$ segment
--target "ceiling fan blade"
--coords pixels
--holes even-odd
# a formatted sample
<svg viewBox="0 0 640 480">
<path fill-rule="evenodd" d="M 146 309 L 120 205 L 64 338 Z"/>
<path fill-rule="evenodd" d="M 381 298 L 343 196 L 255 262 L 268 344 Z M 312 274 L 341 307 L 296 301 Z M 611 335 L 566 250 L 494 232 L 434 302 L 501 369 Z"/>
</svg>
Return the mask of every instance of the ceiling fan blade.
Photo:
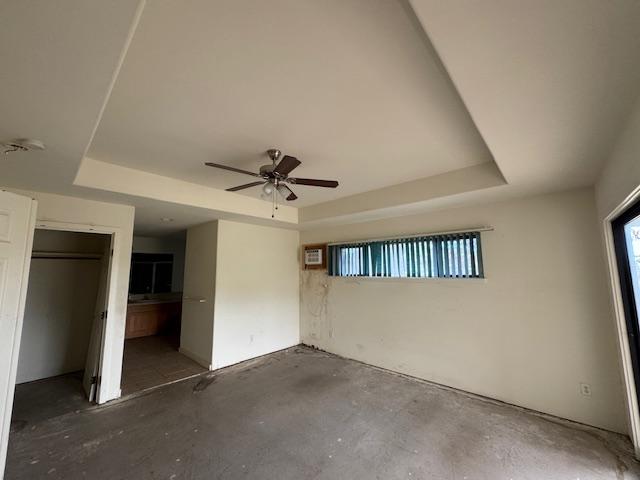
<svg viewBox="0 0 640 480">
<path fill-rule="evenodd" d="M 278 192 L 288 201 L 296 200 L 298 197 L 294 194 L 290 188 L 283 184 L 279 184 L 277 188 Z"/>
<path fill-rule="evenodd" d="M 257 177 L 261 177 L 261 175 L 256 173 L 251 172 L 224 165 L 209 162 L 205 162 L 205 165 L 226 170 L 249 175 Z"/>
<path fill-rule="evenodd" d="M 283 176 L 287 175 L 298 166 L 302 163 L 296 158 L 291 156 L 285 155 L 279 163 L 274 170 L 274 172 Z"/>
<path fill-rule="evenodd" d="M 255 182 L 251 182 L 251 183 L 238 186 L 226 189 L 226 191 L 234 192 L 235 191 L 241 190 L 252 187 L 260 185 L 267 183 L 266 181 L 257 181 Z"/>
<path fill-rule="evenodd" d="M 339 185 L 338 181 L 332 180 L 307 179 L 307 178 L 288 178 L 287 180 L 293 184 L 314 186 L 330 188 L 335 188 Z"/>
</svg>

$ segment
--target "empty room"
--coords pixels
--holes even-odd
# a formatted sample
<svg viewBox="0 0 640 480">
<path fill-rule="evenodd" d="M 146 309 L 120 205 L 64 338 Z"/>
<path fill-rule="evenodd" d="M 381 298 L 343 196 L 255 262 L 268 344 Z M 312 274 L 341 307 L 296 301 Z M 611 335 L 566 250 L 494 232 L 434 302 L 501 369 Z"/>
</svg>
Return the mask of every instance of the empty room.
<svg viewBox="0 0 640 480">
<path fill-rule="evenodd" d="M 0 477 L 6 479 L 217 479 L 640 480 L 640 1 L 628 0 L 2 0 L 0 6 Z"/>
</svg>

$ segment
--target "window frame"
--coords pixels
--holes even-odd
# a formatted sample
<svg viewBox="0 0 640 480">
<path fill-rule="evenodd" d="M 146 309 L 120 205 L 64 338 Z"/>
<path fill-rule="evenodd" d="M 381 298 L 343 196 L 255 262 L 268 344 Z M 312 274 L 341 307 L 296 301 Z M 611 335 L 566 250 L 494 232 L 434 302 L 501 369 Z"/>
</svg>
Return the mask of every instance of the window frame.
<svg viewBox="0 0 640 480">
<path fill-rule="evenodd" d="M 428 281 L 441 280 L 486 280 L 481 233 L 492 229 L 487 227 L 452 232 L 421 234 L 357 241 L 332 243 L 328 245 L 327 274 L 334 278 L 355 279 Z"/>
</svg>

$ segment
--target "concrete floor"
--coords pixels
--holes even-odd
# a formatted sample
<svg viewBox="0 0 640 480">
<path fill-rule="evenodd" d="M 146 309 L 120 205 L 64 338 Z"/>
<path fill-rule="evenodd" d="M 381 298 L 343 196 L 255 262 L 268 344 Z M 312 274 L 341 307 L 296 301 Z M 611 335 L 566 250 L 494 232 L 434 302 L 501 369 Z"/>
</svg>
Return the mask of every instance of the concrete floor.
<svg viewBox="0 0 640 480">
<path fill-rule="evenodd" d="M 16 386 L 12 415 L 11 432 L 23 429 L 28 424 L 33 425 L 72 412 L 77 412 L 93 407 L 88 401 L 82 386 L 83 372 L 80 371 L 21 384 Z"/>
<path fill-rule="evenodd" d="M 10 436 L 6 478 L 11 479 L 256 479 L 432 479 L 520 479 L 545 480 L 640 479 L 640 465 L 632 460 L 630 442 L 622 436 L 549 419 L 515 408 L 441 388 L 306 348 L 294 348 L 212 374 L 206 374 L 159 388 L 141 396 L 107 406 L 74 411 L 52 418 L 28 420 Z"/>
</svg>

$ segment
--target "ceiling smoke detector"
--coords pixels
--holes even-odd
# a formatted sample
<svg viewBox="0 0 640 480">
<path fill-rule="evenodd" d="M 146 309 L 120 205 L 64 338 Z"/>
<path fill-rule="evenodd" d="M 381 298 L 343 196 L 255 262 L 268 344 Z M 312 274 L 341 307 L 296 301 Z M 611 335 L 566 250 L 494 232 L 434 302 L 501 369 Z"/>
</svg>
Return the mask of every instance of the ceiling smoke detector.
<svg viewBox="0 0 640 480">
<path fill-rule="evenodd" d="M 44 150 L 45 146 L 43 142 L 39 140 L 35 139 L 15 139 L 3 142 L 0 144 L 4 149 L 4 154 L 7 154 L 15 152 L 24 152 L 36 150 Z"/>
</svg>

